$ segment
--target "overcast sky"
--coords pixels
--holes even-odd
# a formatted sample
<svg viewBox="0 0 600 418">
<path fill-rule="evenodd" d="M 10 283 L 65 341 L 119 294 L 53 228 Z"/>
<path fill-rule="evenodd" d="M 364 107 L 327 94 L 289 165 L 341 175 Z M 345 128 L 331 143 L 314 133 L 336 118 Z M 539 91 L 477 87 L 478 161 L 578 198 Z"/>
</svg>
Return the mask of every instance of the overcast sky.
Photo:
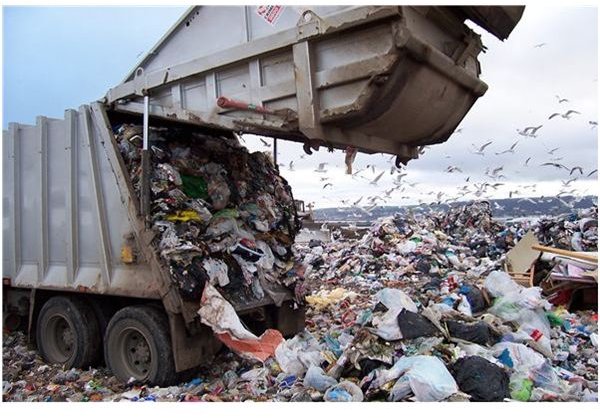
<svg viewBox="0 0 600 418">
<path fill-rule="evenodd" d="M 330 153 L 324 150 L 299 158 L 304 154 L 299 144 L 280 141 L 278 160 L 282 164 L 281 172 L 291 184 L 296 198 L 315 203 L 317 207 L 346 206 L 364 196 L 360 204 L 366 203 L 367 196 L 383 196 L 389 191 L 389 199 L 378 204 L 408 204 L 456 197 L 461 187 L 470 192 L 463 199 L 471 198 L 481 183 L 504 183 L 478 197 L 512 197 L 551 196 L 575 189 L 575 193 L 597 194 L 597 174 L 586 176 L 598 166 L 598 131 L 589 121 L 598 121 L 597 82 L 598 47 L 597 9 L 592 7 L 546 6 L 528 5 L 521 21 L 507 41 L 501 42 L 474 26 L 489 51 L 480 55 L 482 71 L 481 77 L 489 86 L 487 93 L 479 99 L 461 124 L 461 132 L 453 135 L 447 143 L 430 147 L 419 159 L 409 162 L 399 189 L 391 191 L 398 173 L 390 174 L 390 156 L 358 154 L 355 163 L 355 170 L 371 166 L 354 177 L 346 175 L 342 150 Z M 118 84 L 141 57 L 185 11 L 187 7 L 161 8 L 39 8 L 5 7 L 3 17 L 3 129 L 9 122 L 34 123 L 37 114 L 62 118 L 65 110 L 102 98 L 108 89 Z M 516 129 L 543 124 L 536 138 L 519 136 Z M 539 165 L 553 160 L 570 168 L 581 166 L 585 174 Z M 247 137 L 246 144 L 252 150 L 269 150 L 257 138 Z M 548 120 L 549 115 L 570 109 L 580 112 L 569 119 L 558 117 Z M 493 179 L 484 174 L 498 167 L 505 178 Z M 485 150 L 485 156 L 475 155 L 473 149 L 493 140 Z M 328 173 L 317 173 L 313 170 L 322 162 L 327 162 Z M 369 184 L 382 170 L 387 170 L 376 185 Z M 515 152 L 496 155 L 517 142 Z M 448 172 L 448 166 L 458 167 L 461 171 Z M 558 103 L 557 95 L 569 102 Z M 294 161 L 293 170 L 289 170 L 289 161 Z M 561 183 L 577 178 L 566 186 Z"/>
</svg>

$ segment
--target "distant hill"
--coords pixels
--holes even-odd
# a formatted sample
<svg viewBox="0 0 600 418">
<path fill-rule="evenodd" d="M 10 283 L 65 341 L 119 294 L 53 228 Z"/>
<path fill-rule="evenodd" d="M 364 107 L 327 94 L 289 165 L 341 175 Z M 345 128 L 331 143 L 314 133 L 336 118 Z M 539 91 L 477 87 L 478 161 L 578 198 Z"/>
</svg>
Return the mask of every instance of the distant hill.
<svg viewBox="0 0 600 418">
<path fill-rule="evenodd" d="M 554 216 L 569 213 L 577 209 L 584 209 L 597 205 L 597 196 L 587 196 L 581 197 L 568 196 L 559 198 L 552 197 L 532 198 L 494 199 L 489 200 L 494 218 L 511 218 L 537 216 Z M 314 210 L 315 221 L 361 222 L 374 220 L 381 217 L 393 215 L 397 213 L 404 213 L 409 210 L 418 213 L 424 213 L 432 211 L 445 211 L 450 208 L 467 204 L 469 201 L 446 204 L 426 204 L 407 206 L 378 206 L 368 212 L 364 208 L 355 207 L 327 208 Z"/>
</svg>

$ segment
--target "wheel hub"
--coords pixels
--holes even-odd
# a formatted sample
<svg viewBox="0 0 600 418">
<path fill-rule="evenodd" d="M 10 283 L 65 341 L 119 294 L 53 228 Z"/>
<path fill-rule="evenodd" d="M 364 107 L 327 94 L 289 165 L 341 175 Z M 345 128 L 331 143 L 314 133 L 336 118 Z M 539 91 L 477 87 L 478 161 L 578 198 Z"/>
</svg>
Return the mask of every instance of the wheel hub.
<svg viewBox="0 0 600 418">
<path fill-rule="evenodd" d="M 135 330 L 129 330 L 125 339 L 124 347 L 128 365 L 137 378 L 142 378 L 146 376 L 150 369 L 151 363 L 151 352 L 147 340 L 142 335 L 142 334 Z"/>
</svg>

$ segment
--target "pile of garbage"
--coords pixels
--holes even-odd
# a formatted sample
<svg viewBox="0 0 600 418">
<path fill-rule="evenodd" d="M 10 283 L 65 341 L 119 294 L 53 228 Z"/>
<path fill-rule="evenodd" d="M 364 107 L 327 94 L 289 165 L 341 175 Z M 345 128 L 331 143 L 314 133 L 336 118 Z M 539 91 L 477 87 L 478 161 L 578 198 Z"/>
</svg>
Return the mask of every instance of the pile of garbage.
<svg viewBox="0 0 600 418">
<path fill-rule="evenodd" d="M 305 265 L 304 284 L 308 289 L 305 331 L 287 340 L 269 339 L 268 330 L 262 337 L 269 350 L 250 356 L 224 349 L 211 364 L 182 384 L 166 388 L 123 385 L 120 393 L 111 382 L 102 380 L 103 369 L 89 371 L 92 384 L 84 385 L 82 376 L 55 389 L 36 382 L 40 360 L 17 339 L 4 343 L 3 400 L 53 400 L 53 390 L 76 400 L 101 400 L 92 397 L 115 401 L 327 401 L 597 401 L 598 383 L 597 343 L 598 327 L 597 310 L 570 312 L 562 306 L 550 304 L 540 287 L 520 285 L 501 268 L 506 251 L 498 245 L 499 238 L 507 236 L 508 227 L 489 218 L 484 223 L 470 218 L 467 211 L 458 210 L 452 214 L 384 218 L 374 223 L 368 233 L 359 240 L 337 240 L 327 244 L 315 241 L 294 245 L 295 263 Z M 248 332 L 241 323 L 217 323 L 232 334 Z M 17 351 L 28 360 L 13 372 L 11 368 Z M 525 234 L 525 227 L 512 226 L 510 230 L 516 242 Z M 515 243 L 504 241 L 510 249 Z"/>
<path fill-rule="evenodd" d="M 557 217 L 546 217 L 539 220 L 536 226 L 536 236 L 542 245 L 568 250 L 590 252 L 596 252 L 598 249 L 598 208 L 595 206 L 591 208 Z"/>
<path fill-rule="evenodd" d="M 158 237 L 155 247 L 184 299 L 199 302 L 206 285 L 214 286 L 231 301 L 242 304 L 269 296 L 280 305 L 282 300 L 290 297 L 280 285 L 290 288 L 301 299 L 301 286 L 297 286 L 300 275 L 290 273 L 294 267 L 292 244 L 300 226 L 290 186 L 279 174 L 277 168 L 263 152 L 249 153 L 236 138 L 210 136 L 177 128 L 151 128 L 149 133 L 150 169 L 150 222 Z M 142 184 L 142 126 L 123 124 L 116 129 L 116 139 L 134 188 L 140 196 Z"/>
</svg>

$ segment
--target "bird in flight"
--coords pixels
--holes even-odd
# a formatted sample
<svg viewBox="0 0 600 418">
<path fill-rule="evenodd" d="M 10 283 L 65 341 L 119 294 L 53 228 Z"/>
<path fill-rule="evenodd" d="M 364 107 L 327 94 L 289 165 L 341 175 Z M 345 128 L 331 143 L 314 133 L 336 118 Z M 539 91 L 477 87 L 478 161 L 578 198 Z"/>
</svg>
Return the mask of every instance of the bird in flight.
<svg viewBox="0 0 600 418">
<path fill-rule="evenodd" d="M 475 147 L 476 151 L 473 153 L 476 154 L 484 156 L 484 152 L 485 148 L 489 146 L 494 141 L 489 141 L 482 145 L 481 147 L 477 148 L 478 147 L 474 145 L 476 144 L 471 144 Z"/>
<path fill-rule="evenodd" d="M 556 151 L 561 147 L 558 147 L 553 149 L 549 151 L 548 150 L 548 154 L 553 155 L 555 151 Z"/>
<path fill-rule="evenodd" d="M 557 116 L 560 116 L 565 119 L 570 119 L 572 114 L 579 114 L 581 113 L 575 110 L 568 110 L 568 111 L 562 114 L 558 113 L 554 113 L 551 115 L 550 115 L 548 119 L 551 119 Z"/>
<path fill-rule="evenodd" d="M 324 190 L 326 187 L 331 186 L 332 188 L 333 184 L 331 183 L 326 183 L 323 187 Z"/>
<path fill-rule="evenodd" d="M 289 166 L 289 170 L 292 171 L 295 169 L 293 167 L 294 161 L 290 161 Z"/>
<path fill-rule="evenodd" d="M 525 162 L 524 165 L 524 166 L 528 166 L 528 164 L 532 157 L 528 157 Z"/>
<path fill-rule="evenodd" d="M 507 153 L 513 153 L 514 155 L 514 150 L 516 146 L 518 143 L 518 141 L 516 141 L 516 142 L 512 144 L 510 148 L 504 151 L 498 153 L 494 153 L 497 155 L 501 155 Z"/>
<path fill-rule="evenodd" d="M 262 142 L 265 147 L 269 147 L 271 145 L 268 142 L 261 138 L 259 138 L 261 142 Z"/>
<path fill-rule="evenodd" d="M 385 172 L 386 171 L 383 171 L 373 179 L 370 183 L 371 184 L 376 185 L 379 180 Z"/>
<path fill-rule="evenodd" d="M 595 169 L 589 173 L 586 177 L 590 177 L 591 176 L 595 173 L 597 173 L 597 171 L 599 170 Z"/>
<path fill-rule="evenodd" d="M 525 127 L 523 131 L 525 133 L 529 136 L 532 137 L 536 137 L 536 133 L 539 129 L 543 127 L 543 125 L 538 125 L 540 126 L 533 126 Z"/>
<path fill-rule="evenodd" d="M 580 175 L 583 175 L 583 171 L 582 167 L 578 166 L 573 167 L 570 171 L 570 174 L 568 175 L 572 175 L 574 171 L 577 171 L 577 169 L 580 173 Z"/>
<path fill-rule="evenodd" d="M 541 166 L 552 166 L 556 168 L 563 168 L 567 170 L 569 169 L 565 166 L 561 164 L 552 162 L 547 162 L 540 165 Z"/>
<path fill-rule="evenodd" d="M 462 171 L 459 167 L 455 166 L 448 166 L 445 171 L 449 173 L 458 172 L 462 173 Z"/>
<path fill-rule="evenodd" d="M 560 96 L 556 95 L 555 96 L 557 99 L 559 104 L 560 103 L 568 102 L 569 100 L 565 98 L 561 98 Z"/>
<path fill-rule="evenodd" d="M 393 182 L 395 185 L 400 186 L 402 177 L 406 176 L 408 174 L 406 173 L 401 173 L 403 174 L 398 174 L 396 178 Z"/>
<path fill-rule="evenodd" d="M 591 125 L 591 129 L 592 129 L 596 128 L 598 124 L 597 121 L 588 121 L 589 125 Z"/>
<path fill-rule="evenodd" d="M 534 48 L 540 48 L 546 45 L 546 43 L 541 43 L 534 45 Z"/>
<path fill-rule="evenodd" d="M 325 165 L 328 163 L 324 162 L 326 163 L 321 163 L 319 164 L 317 169 L 313 170 L 316 172 L 324 173 L 328 171 L 325 169 Z"/>
</svg>

